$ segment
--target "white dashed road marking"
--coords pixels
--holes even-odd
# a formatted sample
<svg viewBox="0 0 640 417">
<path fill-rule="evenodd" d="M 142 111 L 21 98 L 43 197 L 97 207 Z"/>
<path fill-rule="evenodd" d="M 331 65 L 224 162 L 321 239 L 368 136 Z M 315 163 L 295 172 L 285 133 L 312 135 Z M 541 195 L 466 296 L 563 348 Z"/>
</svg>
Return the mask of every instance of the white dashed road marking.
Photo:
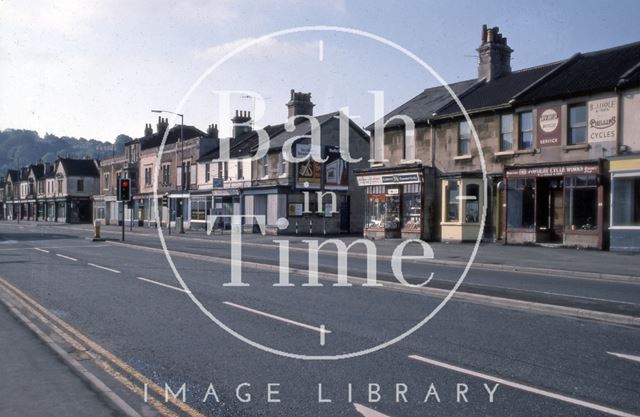
<svg viewBox="0 0 640 417">
<path fill-rule="evenodd" d="M 50 251 L 43 249 L 35 247 L 33 249 L 37 251 L 39 251 L 45 253 L 50 253 Z"/>
<path fill-rule="evenodd" d="M 424 363 L 456 372 L 487 380 L 516 389 L 561 401 L 574 405 L 586 408 L 608 414 L 623 417 L 640 417 L 638 415 L 600 405 L 595 403 L 574 398 L 542 389 L 482 373 L 460 367 L 424 357 L 416 355 L 410 355 L 409 358 Z"/>
<path fill-rule="evenodd" d="M 69 260 L 74 261 L 74 262 L 79 261 L 75 258 L 74 258 L 64 255 L 60 254 L 56 254 L 56 256 Z"/>
<path fill-rule="evenodd" d="M 327 330 L 323 327 L 317 327 L 306 324 L 285 318 L 275 315 L 257 310 L 244 306 L 230 302 L 226 301 L 222 303 L 229 306 L 230 306 L 250 312 L 259 315 L 290 324 L 318 332 L 322 334 L 331 333 L 331 331 Z"/>
<path fill-rule="evenodd" d="M 607 352 L 609 355 L 616 356 L 616 357 L 640 363 L 640 356 L 638 356 L 626 354 L 611 352 Z"/>
<path fill-rule="evenodd" d="M 121 272 L 117 270 L 106 267 L 91 263 L 88 263 L 88 265 L 93 267 L 109 271 L 111 272 L 120 274 Z"/>
<path fill-rule="evenodd" d="M 365 417 L 392 417 L 385 414 L 383 414 L 375 410 L 362 405 L 358 403 L 354 403 L 355 408 L 359 413 Z"/>
<path fill-rule="evenodd" d="M 190 293 L 190 291 L 186 291 L 182 288 L 177 287 L 166 284 L 149 279 L 142 277 L 137 277 L 137 279 L 143 281 L 174 290 L 186 293 Z"/>
</svg>

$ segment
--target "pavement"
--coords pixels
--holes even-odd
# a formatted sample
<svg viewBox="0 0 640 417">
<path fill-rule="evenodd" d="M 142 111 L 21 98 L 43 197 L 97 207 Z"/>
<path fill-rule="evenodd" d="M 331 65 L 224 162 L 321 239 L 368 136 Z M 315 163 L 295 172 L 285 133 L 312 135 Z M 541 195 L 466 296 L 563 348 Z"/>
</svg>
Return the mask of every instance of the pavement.
<svg viewBox="0 0 640 417">
<path fill-rule="evenodd" d="M 74 373 L 46 344 L 12 314 L 5 305 L 0 303 L 0 367 L 2 374 L 0 381 L 0 415 L 15 417 L 46 416 L 76 416 L 113 417 L 121 415 Z"/>
<path fill-rule="evenodd" d="M 385 281 L 381 288 L 331 286 L 331 276 L 321 277 L 322 286 L 305 288 L 306 276 L 292 269 L 289 287 L 274 287 L 281 277 L 272 267 L 278 258 L 277 249 L 261 240 L 243 247 L 243 256 L 255 265 L 242 271 L 246 287 L 224 286 L 229 280 L 229 244 L 219 237 L 167 238 L 173 264 L 182 281 L 177 279 L 151 230 L 128 234 L 125 246 L 114 241 L 90 242 L 86 226 L 0 225 L 0 284 L 46 319 L 39 324 L 50 335 L 52 323 L 89 354 L 82 364 L 142 416 L 184 416 L 295 416 L 410 417 L 427 416 L 640 416 L 640 333 L 638 327 L 520 308 L 489 302 L 498 298 L 473 292 L 479 300 L 453 298 L 443 305 L 444 296 L 436 290 L 401 290 Z M 618 314 L 632 315 L 638 305 L 640 285 L 635 282 L 480 269 L 472 269 L 460 290 L 484 287 L 505 293 L 514 290 L 539 297 L 540 304 L 549 304 L 561 294 L 562 303 L 575 302 L 592 311 L 597 307 L 616 306 Z M 422 279 L 433 270 L 442 284 L 455 282 L 462 267 L 409 262 L 402 268 L 411 283 Z M 292 242 L 291 264 L 303 266 L 309 255 L 300 242 Z M 163 401 L 164 386 L 177 390 L 184 384 L 184 400 Z M 349 272 L 362 277 L 364 258 L 349 257 Z M 335 253 L 321 253 L 319 265 L 334 272 Z M 379 260 L 381 274 L 390 273 L 389 261 Z M 150 401 L 144 401 L 143 384 L 147 384 Z M 116 239 L 110 228 L 104 236 Z"/>
<path fill-rule="evenodd" d="M 585 276 L 624 277 L 640 280 L 640 255 L 632 252 L 613 252 L 587 249 L 526 245 L 505 245 L 500 243 L 480 242 L 473 264 L 477 266 L 494 267 L 498 269 L 517 270 L 537 269 L 557 273 L 562 272 L 581 273 Z M 433 262 L 455 265 L 465 265 L 474 251 L 475 243 L 458 243 L 428 242 L 434 253 Z M 203 230 L 186 230 L 184 234 L 169 234 L 165 228 L 163 235 L 168 239 L 214 239 L 228 244 L 230 240 L 230 231 L 207 236 Z M 348 244 L 363 237 L 350 235 L 331 236 L 327 238 L 316 236 L 292 235 L 279 237 L 289 240 L 291 246 L 305 246 L 304 240 L 311 238 L 321 242 L 327 239 L 337 238 Z M 391 256 L 402 240 L 398 239 L 373 240 L 379 256 Z M 259 234 L 242 234 L 244 244 L 265 245 L 273 246 L 273 240 L 279 238 L 275 236 L 263 236 Z M 155 228 L 134 226 L 131 230 L 127 225 L 126 235 L 134 234 L 157 237 L 158 233 Z M 102 226 L 103 233 L 106 238 L 120 238 L 121 226 Z M 91 233 L 94 228 L 90 225 L 76 225 L 75 228 Z M 362 246 L 355 246 L 353 252 L 363 252 Z"/>
</svg>

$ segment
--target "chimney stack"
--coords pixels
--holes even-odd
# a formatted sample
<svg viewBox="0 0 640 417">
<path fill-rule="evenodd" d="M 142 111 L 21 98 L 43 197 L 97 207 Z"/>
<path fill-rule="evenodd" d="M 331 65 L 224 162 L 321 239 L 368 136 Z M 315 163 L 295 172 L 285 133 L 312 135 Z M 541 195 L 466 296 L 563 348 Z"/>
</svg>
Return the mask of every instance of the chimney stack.
<svg viewBox="0 0 640 417">
<path fill-rule="evenodd" d="M 247 132 L 251 131 L 252 129 L 250 125 L 239 125 L 242 124 L 246 124 L 251 121 L 251 116 L 250 111 L 235 110 L 235 117 L 231 119 L 233 126 L 233 137 L 234 139 Z"/>
<path fill-rule="evenodd" d="M 491 81 L 511 72 L 511 65 L 510 65 L 512 49 L 507 45 L 507 38 L 502 36 L 498 27 L 487 28 L 487 25 L 482 25 L 481 44 L 477 51 L 479 56 L 478 65 L 478 79 L 484 79 L 487 81 Z"/>
<path fill-rule="evenodd" d="M 151 124 L 145 124 L 144 137 L 147 138 L 151 137 L 153 133 L 153 130 Z"/>
<path fill-rule="evenodd" d="M 209 124 L 207 131 L 208 137 L 215 139 L 218 139 L 219 137 L 218 126 L 217 124 L 211 124 L 210 126 Z"/>
<path fill-rule="evenodd" d="M 158 118 L 157 129 L 157 133 L 161 135 L 164 135 L 165 132 L 168 127 L 168 118 L 162 118 L 160 115 Z"/>
<path fill-rule="evenodd" d="M 311 93 L 305 93 L 297 92 L 296 93 L 294 89 L 290 89 L 290 101 L 286 105 L 288 108 L 288 117 L 290 118 L 293 116 L 304 115 L 313 116 L 313 109 L 314 105 L 311 101 Z"/>
</svg>

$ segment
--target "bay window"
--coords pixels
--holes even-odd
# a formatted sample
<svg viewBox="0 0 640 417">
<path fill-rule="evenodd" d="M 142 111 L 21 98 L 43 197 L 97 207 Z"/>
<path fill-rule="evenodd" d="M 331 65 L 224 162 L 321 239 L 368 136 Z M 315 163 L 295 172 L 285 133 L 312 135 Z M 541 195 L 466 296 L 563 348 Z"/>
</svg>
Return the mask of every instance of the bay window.
<svg viewBox="0 0 640 417">
<path fill-rule="evenodd" d="M 640 175 L 636 176 L 622 176 L 614 177 L 612 183 L 612 226 L 631 226 L 640 227 Z"/>
</svg>

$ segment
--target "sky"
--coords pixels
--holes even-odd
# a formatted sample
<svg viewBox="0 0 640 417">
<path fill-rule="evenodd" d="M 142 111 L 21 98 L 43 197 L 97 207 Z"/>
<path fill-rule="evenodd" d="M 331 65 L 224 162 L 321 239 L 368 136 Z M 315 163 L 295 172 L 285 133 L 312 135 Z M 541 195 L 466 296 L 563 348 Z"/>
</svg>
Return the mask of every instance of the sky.
<svg viewBox="0 0 640 417">
<path fill-rule="evenodd" d="M 388 45 L 351 33 L 319 30 L 285 34 L 255 42 L 264 35 L 302 26 L 337 26 L 365 31 L 389 40 L 419 57 L 448 83 L 477 77 L 477 49 L 482 25 L 498 26 L 513 50 L 512 65 L 513 70 L 565 59 L 577 52 L 586 52 L 639 41 L 640 1 L 618 1 L 516 1 L 413 1 L 285 0 L 263 1 L 229 0 L 140 1 L 110 0 L 0 0 L 0 129 L 16 128 L 54 134 L 113 141 L 118 134 L 141 137 L 146 123 L 156 124 L 158 117 L 151 108 L 183 112 L 186 124 L 205 130 L 209 124 L 218 123 L 222 136 L 230 134 L 231 124 L 219 91 L 231 90 L 256 92 L 264 99 L 265 112 L 255 126 L 285 122 L 290 89 L 311 93 L 317 115 L 348 107 L 357 124 L 368 125 L 375 117 L 372 91 L 384 91 L 384 111 L 390 111 L 428 87 L 440 84 L 435 76 L 406 55 Z M 230 95 L 229 110 L 254 110 L 260 103 L 241 92 Z M 254 44 L 212 70 L 221 57 L 254 40 Z M 180 121 L 167 114 L 171 123 Z"/>
</svg>

